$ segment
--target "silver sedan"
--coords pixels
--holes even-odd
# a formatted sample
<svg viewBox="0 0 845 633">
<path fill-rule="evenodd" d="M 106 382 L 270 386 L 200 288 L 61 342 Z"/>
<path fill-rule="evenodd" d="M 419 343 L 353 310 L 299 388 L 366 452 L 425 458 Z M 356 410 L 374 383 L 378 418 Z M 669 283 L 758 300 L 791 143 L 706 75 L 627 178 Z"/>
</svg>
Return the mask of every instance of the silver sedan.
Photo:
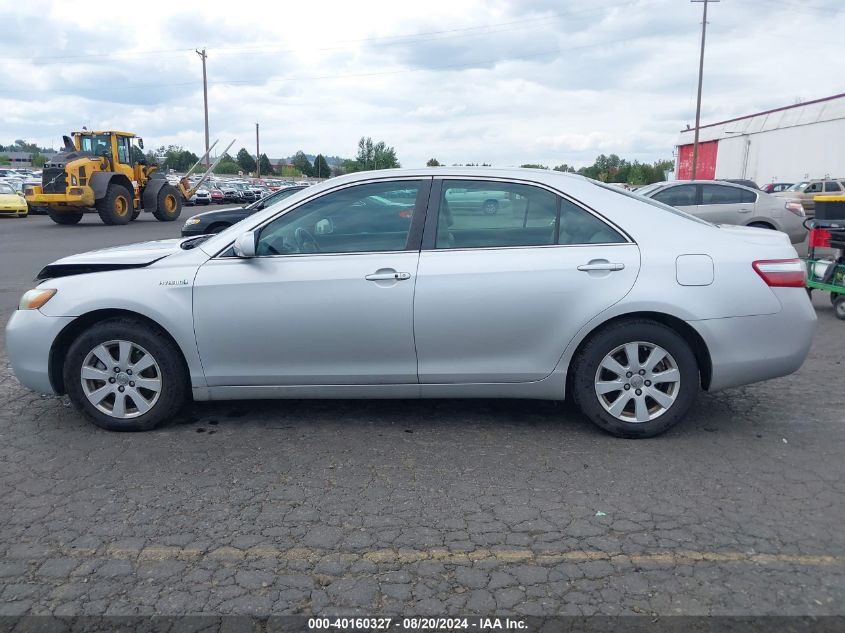
<svg viewBox="0 0 845 633">
<path fill-rule="evenodd" d="M 696 181 L 660 182 L 638 189 L 636 193 L 678 208 L 692 215 L 717 224 L 728 224 L 778 230 L 788 234 L 792 243 L 803 243 L 807 233 L 803 223 L 806 217 L 800 200 L 786 199 L 738 184 L 721 181 Z"/>
<path fill-rule="evenodd" d="M 93 423 L 111 430 L 149 430 L 169 420 L 186 400 L 273 398 L 533 398 L 559 400 L 570 394 L 588 419 L 614 435 L 636 438 L 658 435 L 684 418 L 700 389 L 714 391 L 790 374 L 799 368 L 809 351 L 816 317 L 804 289 L 804 269 L 787 237 L 780 232 L 711 224 L 654 201 L 577 176 L 529 170 L 428 168 L 357 173 L 307 188 L 216 235 L 130 245 L 68 257 L 42 269 L 37 287 L 26 293 L 7 327 L 7 349 L 16 375 L 25 386 L 44 393 L 64 393 Z M 456 202 L 497 200 L 503 212 L 484 213 Z"/>
</svg>

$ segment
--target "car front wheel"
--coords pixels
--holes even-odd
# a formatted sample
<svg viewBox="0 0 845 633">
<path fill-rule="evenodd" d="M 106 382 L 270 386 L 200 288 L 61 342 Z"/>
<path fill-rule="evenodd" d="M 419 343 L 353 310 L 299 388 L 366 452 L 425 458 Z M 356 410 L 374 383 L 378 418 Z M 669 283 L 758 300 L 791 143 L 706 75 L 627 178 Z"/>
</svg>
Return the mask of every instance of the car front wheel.
<svg viewBox="0 0 845 633">
<path fill-rule="evenodd" d="M 63 370 L 64 384 L 71 401 L 88 419 L 101 428 L 118 431 L 140 431 L 152 429 L 169 420 L 181 407 L 187 396 L 187 376 L 180 353 L 164 332 L 130 318 L 117 318 L 103 321 L 94 325 L 77 338 L 69 348 Z"/>
<path fill-rule="evenodd" d="M 590 420 L 604 430 L 618 437 L 633 438 L 646 438 L 661 434 L 679 422 L 686 415 L 699 389 L 699 369 L 694 353 L 685 339 L 669 327 L 652 321 L 638 320 L 620 322 L 600 331 L 589 340 L 574 360 L 573 394 L 577 405 Z"/>
</svg>

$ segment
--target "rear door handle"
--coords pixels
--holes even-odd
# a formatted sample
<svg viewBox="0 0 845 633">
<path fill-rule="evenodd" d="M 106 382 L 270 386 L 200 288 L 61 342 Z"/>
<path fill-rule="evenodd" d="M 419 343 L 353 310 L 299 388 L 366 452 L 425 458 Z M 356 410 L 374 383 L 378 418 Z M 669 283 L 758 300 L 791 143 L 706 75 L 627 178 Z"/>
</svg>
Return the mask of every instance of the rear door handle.
<svg viewBox="0 0 845 633">
<path fill-rule="evenodd" d="M 747 213 L 751 211 L 751 209 L 747 208 L 740 208 L 739 211 L 741 213 Z"/>
<path fill-rule="evenodd" d="M 369 274 L 365 276 L 365 279 L 369 281 L 377 281 L 388 280 L 401 281 L 410 279 L 411 274 L 406 272 L 397 272 L 381 272 Z"/>
<path fill-rule="evenodd" d="M 593 271 L 616 271 L 623 270 L 625 266 L 623 263 L 618 263 L 605 262 L 601 263 L 590 263 L 577 266 L 577 270 L 586 272 Z"/>
</svg>

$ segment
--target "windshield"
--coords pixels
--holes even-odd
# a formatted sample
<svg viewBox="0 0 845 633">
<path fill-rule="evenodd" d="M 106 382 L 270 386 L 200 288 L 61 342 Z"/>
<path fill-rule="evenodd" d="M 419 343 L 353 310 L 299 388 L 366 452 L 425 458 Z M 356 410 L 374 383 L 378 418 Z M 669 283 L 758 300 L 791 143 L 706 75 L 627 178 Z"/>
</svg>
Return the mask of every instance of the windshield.
<svg viewBox="0 0 845 633">
<path fill-rule="evenodd" d="M 11 194 L 15 193 L 11 186 L 7 184 L 3 183 L 0 183 L 0 194 Z"/>
<path fill-rule="evenodd" d="M 677 216 L 702 224 L 709 226 L 716 226 L 711 223 L 684 212 L 674 207 L 664 204 L 646 196 L 640 195 L 640 189 L 636 192 L 629 192 L 621 188 L 610 186 L 604 183 L 590 179 L 592 183 L 614 193 L 625 196 L 650 205 L 662 210 L 667 211 Z M 666 183 L 654 183 L 661 185 Z"/>
<path fill-rule="evenodd" d="M 84 152 L 90 153 L 96 156 L 103 156 L 111 153 L 111 142 L 109 134 L 101 134 L 99 135 L 89 135 L 80 137 L 80 149 Z"/>
<path fill-rule="evenodd" d="M 786 191 L 802 192 L 806 189 L 810 182 L 805 181 L 803 182 L 797 183 L 793 185 L 786 189 Z"/>
</svg>

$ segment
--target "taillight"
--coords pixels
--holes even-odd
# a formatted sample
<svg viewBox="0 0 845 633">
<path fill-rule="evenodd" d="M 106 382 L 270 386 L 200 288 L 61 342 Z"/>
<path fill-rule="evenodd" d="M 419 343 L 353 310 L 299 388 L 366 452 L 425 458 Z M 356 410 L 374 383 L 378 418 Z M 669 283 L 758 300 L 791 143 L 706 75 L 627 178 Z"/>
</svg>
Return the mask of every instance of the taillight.
<svg viewBox="0 0 845 633">
<path fill-rule="evenodd" d="M 803 206 L 798 202 L 792 201 L 788 201 L 785 205 L 786 210 L 796 215 L 800 218 L 805 218 L 805 212 Z"/>
<path fill-rule="evenodd" d="M 752 266 L 757 273 L 765 282 L 769 287 L 798 287 L 803 288 L 805 285 L 806 270 L 803 262 L 799 259 L 765 260 L 753 261 Z"/>
<path fill-rule="evenodd" d="M 411 218 L 412 216 L 412 210 L 403 210 L 398 213 L 399 217 L 404 218 Z"/>
</svg>

